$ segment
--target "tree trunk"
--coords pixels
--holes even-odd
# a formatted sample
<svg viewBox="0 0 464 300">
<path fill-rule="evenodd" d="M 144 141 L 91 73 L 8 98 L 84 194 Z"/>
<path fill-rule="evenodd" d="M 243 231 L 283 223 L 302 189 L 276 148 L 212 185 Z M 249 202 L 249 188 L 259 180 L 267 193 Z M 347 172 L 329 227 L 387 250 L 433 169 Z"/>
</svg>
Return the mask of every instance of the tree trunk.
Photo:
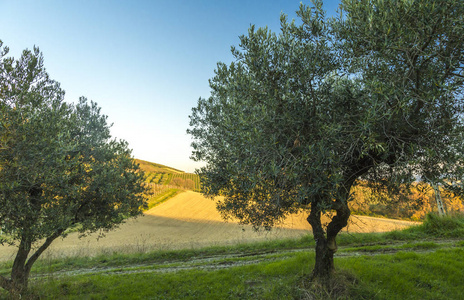
<svg viewBox="0 0 464 300">
<path fill-rule="evenodd" d="M 321 222 L 322 212 L 316 200 L 311 206 L 311 212 L 307 219 L 312 228 L 314 238 L 316 242 L 316 255 L 315 266 L 312 274 L 312 278 L 317 278 L 330 277 L 334 270 L 334 253 L 337 251 L 336 236 L 343 228 L 347 226 L 348 220 L 350 216 L 350 211 L 347 204 L 350 190 L 353 182 L 351 180 L 339 190 L 339 198 L 332 202 L 332 208 L 336 210 L 336 214 L 332 219 L 327 228 L 327 234 L 326 236 Z"/>
<path fill-rule="evenodd" d="M 22 238 L 14 261 L 11 273 L 11 280 L 0 275 L 0 287 L 8 290 L 13 298 L 20 298 L 22 293 L 26 291 L 29 277 L 32 266 L 38 258 L 49 246 L 52 242 L 65 231 L 61 229 L 55 232 L 54 234 L 47 238 L 43 244 L 28 258 L 32 244 L 27 238 Z"/>
<path fill-rule="evenodd" d="M 26 267 L 26 263 L 29 253 L 31 249 L 31 242 L 28 241 L 27 238 L 22 238 L 13 264 L 11 275 L 9 292 L 13 295 L 19 295 L 27 289 L 27 285 L 30 271 Z"/>
<path fill-rule="evenodd" d="M 329 245 L 325 236 L 321 221 L 321 211 L 315 207 L 311 207 L 311 212 L 307 219 L 311 226 L 316 244 L 316 256 L 315 265 L 311 277 L 316 278 L 330 277 L 334 269 L 333 255 L 335 252 L 334 250 L 329 248 Z"/>
</svg>

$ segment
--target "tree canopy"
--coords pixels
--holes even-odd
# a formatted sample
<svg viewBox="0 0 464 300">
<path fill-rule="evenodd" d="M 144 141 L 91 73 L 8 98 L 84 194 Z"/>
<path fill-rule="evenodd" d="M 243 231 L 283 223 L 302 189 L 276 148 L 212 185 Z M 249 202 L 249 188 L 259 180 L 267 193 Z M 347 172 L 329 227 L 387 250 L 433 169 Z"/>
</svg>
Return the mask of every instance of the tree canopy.
<svg viewBox="0 0 464 300">
<path fill-rule="evenodd" d="M 309 210 L 308 221 L 312 227 L 316 243 L 316 264 L 313 276 L 329 276 L 333 268 L 333 254 L 336 250 L 335 236 L 347 225 L 352 188 L 361 178 L 390 186 L 411 182 L 416 179 L 441 180 L 446 176 L 459 173 L 458 162 L 462 161 L 463 127 L 464 5 L 464 1 L 402 0 L 342 0 L 338 17 L 328 19 L 322 9 L 322 1 L 314 1 L 312 6 L 301 5 L 298 11 L 299 21 L 288 21 L 285 15 L 281 15 L 281 31 L 278 35 L 265 28 L 250 27 L 247 35 L 240 36 L 240 49 L 232 48 L 235 61 L 229 64 L 218 63 L 215 75 L 210 81 L 211 97 L 199 100 L 197 107 L 193 108 L 188 132 L 193 138 L 193 159 L 208 163 L 199 170 L 204 194 L 210 196 L 223 195 L 225 200 L 218 202 L 218 208 L 224 217 L 236 217 L 243 223 L 269 228 L 289 214 L 302 209 Z M 327 228 L 322 228 L 321 215 L 329 210 L 335 213 Z"/>
<path fill-rule="evenodd" d="M 143 173 L 131 157 L 131 151 L 125 141 L 119 141 L 111 138 L 107 117 L 100 113 L 100 107 L 82 97 L 77 104 L 64 103 L 64 92 L 56 81 L 51 80 L 44 67 L 42 55 L 38 48 L 24 51 L 18 60 L 7 56 L 8 48 L 3 46 L 0 41 L 1 56 L 0 61 L 0 211 L 1 244 L 7 243 L 18 247 L 10 279 L 0 276 L 0 286 L 13 292 L 19 292 L 26 288 L 30 270 L 35 261 L 56 238 L 66 236 L 68 228 L 74 228 L 82 233 L 111 230 L 128 217 L 138 216 L 145 204 Z"/>
</svg>

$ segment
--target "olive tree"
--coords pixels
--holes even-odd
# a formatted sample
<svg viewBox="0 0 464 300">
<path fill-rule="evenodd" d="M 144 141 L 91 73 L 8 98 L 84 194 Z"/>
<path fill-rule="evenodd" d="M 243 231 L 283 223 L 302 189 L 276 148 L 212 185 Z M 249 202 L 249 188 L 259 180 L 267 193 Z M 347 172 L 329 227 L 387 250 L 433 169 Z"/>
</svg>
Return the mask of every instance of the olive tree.
<svg viewBox="0 0 464 300">
<path fill-rule="evenodd" d="M 289 214 L 306 210 L 316 243 L 316 261 L 312 276 L 329 277 L 334 267 L 333 256 L 337 249 L 336 236 L 347 224 L 350 215 L 349 202 L 352 198 L 352 189 L 362 178 L 391 186 L 408 183 L 418 177 L 438 180 L 452 171 L 462 152 L 463 75 L 464 53 L 464 1 L 402 0 L 342 0 L 338 18 L 326 18 L 321 1 L 314 1 L 312 6 L 301 5 L 297 13 L 301 21 L 288 21 L 285 15 L 281 15 L 281 31 L 278 35 L 267 29 L 251 27 L 246 35 L 240 36 L 240 49 L 231 47 L 235 59 L 231 64 L 218 63 L 215 75 L 210 81 L 211 95 L 207 100 L 200 98 L 190 117 L 189 133 L 193 139 L 193 159 L 207 163 L 200 171 L 203 194 L 212 197 L 222 194 L 223 200 L 217 202 L 217 207 L 224 217 L 238 218 L 242 223 L 270 228 Z M 334 216 L 325 228 L 320 220 L 325 212 Z"/>
<path fill-rule="evenodd" d="M 63 102 L 64 92 L 57 82 L 50 79 L 44 68 L 42 55 L 37 48 L 24 51 L 18 60 L 6 56 L 8 48 L 1 49 L 0 67 L 0 227 L 3 233 L 0 237 L 1 244 L 8 244 L 17 246 L 10 279 L 0 275 L 0 286 L 14 294 L 22 293 L 27 287 L 28 279 L 33 264 L 55 239 L 66 236 L 68 229 L 74 228 L 83 234 L 98 231 L 102 233 L 113 228 L 129 217 L 140 215 L 142 206 L 146 205 L 144 193 L 146 188 L 143 182 L 143 174 L 132 158 L 126 142 L 112 139 L 106 116 L 102 115 L 97 105 L 82 97 L 76 105 Z"/>
</svg>

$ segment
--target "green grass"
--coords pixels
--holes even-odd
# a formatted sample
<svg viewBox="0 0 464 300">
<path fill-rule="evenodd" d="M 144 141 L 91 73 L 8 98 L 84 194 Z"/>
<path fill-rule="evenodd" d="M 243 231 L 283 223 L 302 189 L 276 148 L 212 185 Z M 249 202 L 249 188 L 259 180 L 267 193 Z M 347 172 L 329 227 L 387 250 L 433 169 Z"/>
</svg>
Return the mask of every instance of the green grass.
<svg viewBox="0 0 464 300">
<path fill-rule="evenodd" d="M 443 249 L 428 253 L 401 252 L 391 255 L 366 256 L 345 258 L 337 261 L 338 268 L 350 269 L 361 282 L 351 287 L 351 298 L 356 299 L 462 299 L 464 271 L 464 248 L 456 249 Z"/>
<path fill-rule="evenodd" d="M 168 200 L 178 194 L 182 192 L 182 190 L 171 188 L 172 189 L 168 189 L 157 195 L 149 198 L 147 202 L 148 207 L 147 210 L 152 208 Z"/>
<path fill-rule="evenodd" d="M 49 280 L 37 294 L 46 299 L 52 295 L 57 295 L 71 299 L 93 298 L 98 299 L 248 299 L 252 298 L 265 299 L 291 299 L 292 289 L 292 284 L 298 276 L 298 272 L 292 276 L 287 275 L 288 271 L 293 269 L 301 263 L 301 259 L 292 259 L 292 261 L 286 261 L 286 268 L 282 269 L 280 263 L 239 267 L 226 270 L 209 271 L 195 270 L 191 271 L 165 274 L 148 274 L 114 275 L 76 276 L 70 280 Z"/>
<path fill-rule="evenodd" d="M 300 249 L 311 248 L 314 244 L 311 236 L 305 236 L 298 239 L 291 239 L 275 240 L 260 242 L 239 244 L 231 246 L 216 246 L 199 249 L 165 250 L 161 250 L 144 253 L 122 254 L 116 252 L 111 254 L 99 255 L 95 257 L 69 257 L 49 260 L 39 259 L 35 264 L 33 270 L 37 273 L 46 273 L 60 271 L 67 271 L 84 268 L 91 268 L 95 266 L 104 267 L 119 267 L 127 265 L 145 264 L 149 263 L 156 264 L 167 262 L 179 262 L 188 261 L 197 258 L 211 257 L 211 256 L 235 254 L 250 255 L 258 253 L 268 253 L 272 254 L 276 251 L 290 249 Z M 12 262 L 4 262 L 0 264 L 0 274 L 3 275 L 7 274 L 11 268 Z"/>
<path fill-rule="evenodd" d="M 338 281 L 332 284 L 332 290 L 307 282 L 314 260 L 314 253 L 295 253 L 291 257 L 280 260 L 220 270 L 209 271 L 198 269 L 168 273 L 152 273 L 76 275 L 58 278 L 54 277 L 33 281 L 31 285 L 32 293 L 42 299 L 62 298 L 73 299 L 253 299 L 314 299 L 461 299 L 464 274 L 464 248 L 440 250 L 429 253 L 400 252 L 395 254 L 385 255 L 337 258 L 336 263 L 338 270 Z"/>
<path fill-rule="evenodd" d="M 425 220 L 422 224 L 402 230 L 396 230 L 386 233 L 340 234 L 337 238 L 337 244 L 346 246 L 356 244 L 358 245 L 374 243 L 389 243 L 397 241 L 407 241 L 424 240 L 450 238 L 455 238 L 464 237 L 464 216 L 447 216 L 441 217 L 434 214 L 428 214 Z"/>
<path fill-rule="evenodd" d="M 463 239 L 464 217 L 441 218 L 431 215 L 423 224 L 406 230 L 380 234 L 340 234 L 339 239 L 339 256 L 335 258 L 336 274 L 330 282 L 308 282 L 314 261 L 313 240 L 308 236 L 298 239 L 281 240 L 230 246 L 220 246 L 201 249 L 187 249 L 175 251 L 158 251 L 147 253 L 101 255 L 97 257 L 79 257 L 56 260 L 39 260 L 33 268 L 33 275 L 46 275 L 30 282 L 31 294 L 40 299 L 242 299 L 462 299 L 464 271 L 464 243 Z M 6 275 L 11 267 L 11 263 L 0 263 L 0 274 Z M 74 275 L 59 275 L 59 272 L 76 270 Z M 174 267 L 190 267 L 173 272 L 168 269 Z M 0 299 L 7 299 L 7 294 L 0 290 Z M 91 273 L 79 274 L 81 269 L 88 269 Z M 231 264 L 237 264 L 233 267 L 221 268 Z M 117 270 L 124 273 L 118 275 Z"/>
</svg>

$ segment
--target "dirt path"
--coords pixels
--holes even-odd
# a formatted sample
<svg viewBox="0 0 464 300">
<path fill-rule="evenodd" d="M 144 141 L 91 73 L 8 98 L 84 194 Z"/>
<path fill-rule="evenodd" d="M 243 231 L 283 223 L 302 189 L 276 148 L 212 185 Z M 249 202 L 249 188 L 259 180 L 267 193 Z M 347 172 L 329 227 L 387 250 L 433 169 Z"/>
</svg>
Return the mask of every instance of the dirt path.
<svg viewBox="0 0 464 300">
<path fill-rule="evenodd" d="M 77 233 L 70 234 L 67 238 L 55 241 L 43 255 L 46 258 L 69 256 L 92 256 L 97 254 L 118 252 L 122 253 L 141 252 L 160 249 L 167 249 L 196 248 L 213 245 L 224 245 L 284 238 L 293 238 L 308 234 L 310 227 L 306 220 L 306 214 L 292 215 L 281 225 L 269 232 L 254 232 L 250 226 L 239 225 L 235 222 L 224 223 L 216 210 L 214 202 L 205 198 L 199 193 L 189 191 L 180 194 L 156 207 L 146 212 L 144 216 L 134 220 L 129 220 L 117 230 L 107 233 L 106 237 L 97 240 L 96 234 L 79 239 Z M 345 231 L 354 232 L 381 232 L 404 228 L 415 224 L 411 222 L 367 217 L 353 216 Z M 0 260 L 11 260 L 15 251 L 14 247 L 0 246 Z"/>
<path fill-rule="evenodd" d="M 39 278 L 84 275 L 90 275 L 103 274 L 107 275 L 122 274 L 145 273 L 169 273 L 193 269 L 211 271 L 241 266 L 285 260 L 300 253 L 307 253 L 314 252 L 314 248 L 300 248 L 298 249 L 283 249 L 275 250 L 255 251 L 248 253 L 234 253 L 195 257 L 182 260 L 171 260 L 141 263 L 102 267 L 94 266 L 87 268 L 80 268 L 68 270 L 56 271 L 48 273 L 32 274 L 33 279 Z M 336 258 L 356 257 L 365 256 L 373 256 L 387 254 L 394 254 L 400 251 L 412 251 L 415 253 L 425 253 L 434 252 L 440 249 L 448 249 L 457 247 L 461 247 L 456 243 L 461 240 L 452 239 L 450 240 L 435 240 L 436 247 L 430 248 L 423 248 L 407 249 L 403 248 L 404 242 L 392 242 L 387 244 L 383 243 L 379 249 L 371 250 L 362 249 L 362 246 L 359 251 L 353 251 L 353 246 L 342 246 L 335 255 Z M 416 245 L 420 246 L 420 242 Z"/>
</svg>

